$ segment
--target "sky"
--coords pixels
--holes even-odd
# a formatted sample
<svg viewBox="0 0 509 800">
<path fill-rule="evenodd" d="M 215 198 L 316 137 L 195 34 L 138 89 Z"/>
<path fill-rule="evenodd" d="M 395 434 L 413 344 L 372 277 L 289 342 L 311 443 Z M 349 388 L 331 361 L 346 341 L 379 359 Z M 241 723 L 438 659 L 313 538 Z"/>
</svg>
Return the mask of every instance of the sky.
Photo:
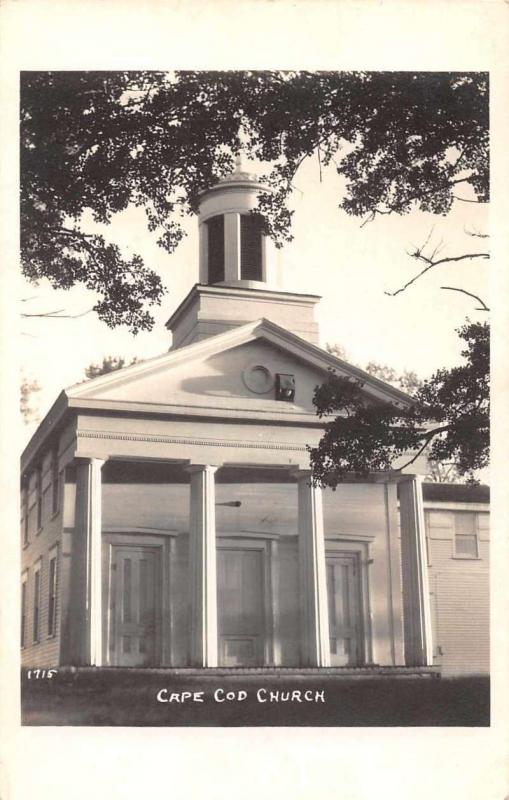
<svg viewBox="0 0 509 800">
<path fill-rule="evenodd" d="M 440 286 L 457 286 L 479 295 L 488 303 L 488 261 L 479 259 L 437 266 L 403 293 L 391 298 L 384 293 L 398 289 L 423 267 L 407 254 L 429 238 L 429 248 L 442 243 L 441 257 L 486 250 L 486 240 L 469 237 L 465 230 L 488 232 L 487 207 L 470 202 L 456 202 L 447 217 L 415 211 L 405 216 L 382 216 L 366 224 L 337 208 L 345 187 L 332 165 L 320 173 L 317 159 L 310 157 L 302 165 L 294 180 L 292 242 L 285 246 L 279 256 L 282 261 L 282 290 L 317 294 L 323 297 L 317 309 L 322 345 L 339 343 L 346 351 L 346 360 L 364 368 L 370 360 L 389 365 L 399 371 L 410 369 L 425 378 L 439 367 L 450 367 L 460 360 L 461 343 L 455 331 L 466 319 L 484 319 L 484 314 L 475 310 L 478 303 L 463 294 L 442 290 Z M 156 244 L 156 236 L 148 231 L 143 209 L 132 207 L 117 215 L 109 226 L 98 225 L 85 216 L 82 228 L 89 232 L 100 232 L 119 245 L 125 254 L 139 253 L 150 267 L 160 274 L 167 289 L 161 305 L 153 309 L 155 320 L 153 330 L 133 336 L 125 327 L 111 330 L 91 312 L 75 319 L 22 319 L 20 353 L 23 376 L 39 383 L 41 389 L 34 398 L 41 420 L 63 388 L 85 379 L 84 368 L 108 355 L 133 360 L 166 353 L 172 342 L 164 323 L 198 279 L 198 225 L 196 216 L 186 220 L 186 236 L 171 256 Z M 23 312 L 34 313 L 61 310 L 64 314 L 80 315 L 94 305 L 94 295 L 78 286 L 67 292 L 54 290 L 44 281 L 37 288 L 21 279 L 19 289 Z M 32 435 L 38 421 L 26 426 L 26 441 Z M 248 170 L 261 172 L 260 166 L 247 161 Z"/>
</svg>

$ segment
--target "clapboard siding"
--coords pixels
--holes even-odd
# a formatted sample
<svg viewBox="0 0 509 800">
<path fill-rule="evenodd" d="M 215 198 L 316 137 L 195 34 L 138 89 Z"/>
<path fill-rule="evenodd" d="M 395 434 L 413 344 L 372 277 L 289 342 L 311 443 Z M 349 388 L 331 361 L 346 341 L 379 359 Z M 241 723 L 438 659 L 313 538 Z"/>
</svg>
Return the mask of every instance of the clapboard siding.
<svg viewBox="0 0 509 800">
<path fill-rule="evenodd" d="M 49 577 L 49 557 L 53 549 L 59 542 L 59 537 L 54 531 L 51 537 L 46 538 L 43 531 L 36 542 L 32 545 L 29 556 L 23 560 L 23 573 L 27 577 L 25 646 L 22 650 L 21 660 L 23 665 L 42 667 L 57 665 L 59 659 L 60 639 L 61 604 L 60 580 L 61 570 L 61 547 L 57 548 L 57 584 L 56 627 L 54 635 L 48 635 Z M 38 564 L 40 564 L 40 582 L 39 641 L 33 642 L 35 571 Z"/>
<path fill-rule="evenodd" d="M 489 672 L 489 584 L 488 573 L 459 572 L 436 572 L 433 580 L 438 612 L 436 637 L 438 654 L 438 660 L 442 663 L 443 675 L 453 675 L 483 673 Z"/>
<path fill-rule="evenodd" d="M 37 469 L 31 471 L 26 480 L 26 501 L 22 504 L 21 527 L 21 556 L 22 578 L 27 575 L 25 638 L 25 645 L 20 653 L 22 666 L 43 667 L 56 666 L 59 662 L 62 609 L 61 594 L 62 559 L 62 510 L 64 493 L 63 489 L 62 472 L 59 473 L 57 512 L 53 512 L 53 450 L 49 449 L 40 460 L 41 488 L 41 527 L 38 526 Z M 49 560 L 56 546 L 57 560 L 57 585 L 55 633 L 49 636 L 48 632 L 49 588 Z M 40 563 L 40 581 L 39 642 L 33 642 L 35 570 Z M 26 544 L 24 540 L 26 514 L 28 514 L 27 539 Z"/>
<path fill-rule="evenodd" d="M 466 512 L 445 509 L 426 511 L 426 530 L 428 539 L 429 575 L 434 653 L 434 662 L 441 665 L 444 676 L 489 673 L 489 516 L 489 512 L 475 512 L 475 528 L 478 540 L 478 558 L 461 558 L 456 556 L 454 541 L 457 515 Z"/>
</svg>

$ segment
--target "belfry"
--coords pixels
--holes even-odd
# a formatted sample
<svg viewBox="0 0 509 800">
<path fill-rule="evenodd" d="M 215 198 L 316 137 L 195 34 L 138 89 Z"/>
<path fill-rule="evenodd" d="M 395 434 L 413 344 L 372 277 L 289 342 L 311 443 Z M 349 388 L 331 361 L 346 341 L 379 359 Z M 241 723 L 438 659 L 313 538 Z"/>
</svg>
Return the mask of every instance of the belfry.
<svg viewBox="0 0 509 800">
<path fill-rule="evenodd" d="M 261 318 L 268 319 L 314 344 L 318 344 L 318 327 L 313 313 L 319 297 L 281 291 L 282 273 L 278 252 L 268 237 L 264 235 L 261 218 L 256 212 L 259 193 L 267 191 L 254 174 L 241 170 L 239 159 L 235 172 L 201 194 L 199 208 L 199 282 L 172 315 L 167 324 L 173 335 L 173 348 L 178 347 Z"/>
</svg>

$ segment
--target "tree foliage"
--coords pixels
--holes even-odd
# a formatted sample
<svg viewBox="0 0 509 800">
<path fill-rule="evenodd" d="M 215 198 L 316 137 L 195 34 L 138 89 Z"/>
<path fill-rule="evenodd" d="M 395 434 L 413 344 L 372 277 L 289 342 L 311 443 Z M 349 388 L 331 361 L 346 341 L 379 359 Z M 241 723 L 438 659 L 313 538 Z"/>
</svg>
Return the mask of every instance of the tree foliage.
<svg viewBox="0 0 509 800">
<path fill-rule="evenodd" d="M 157 233 L 160 246 L 171 253 L 183 237 L 182 218 L 196 210 L 199 192 L 232 170 L 236 151 L 269 164 L 266 181 L 273 191 L 260 196 L 259 205 L 267 231 L 278 245 L 291 238 L 291 214 L 288 204 L 296 171 L 304 159 L 316 153 L 321 165 L 334 164 L 347 183 L 344 196 L 338 199 L 339 208 L 356 216 L 408 212 L 414 208 L 445 214 L 461 188 L 479 201 L 488 200 L 488 79 L 485 73 L 319 72 L 138 72 L 24 72 L 21 83 L 21 249 L 23 274 L 33 283 L 46 277 L 54 287 L 64 289 L 80 283 L 98 295 L 94 310 L 109 327 L 126 324 L 135 333 L 154 324 L 148 307 L 161 301 L 164 290 L 160 277 L 136 255 L 129 256 L 102 235 L 87 233 L 82 221 L 85 211 L 96 221 L 104 224 L 132 204 L 145 208 L 149 230 Z"/>
<path fill-rule="evenodd" d="M 41 387 L 37 380 L 30 380 L 23 374 L 20 386 L 20 411 L 24 424 L 28 425 L 32 422 L 37 421 L 39 417 L 39 413 L 38 404 L 33 402 L 36 398 L 37 393 L 41 391 Z"/>
<path fill-rule="evenodd" d="M 365 367 L 365 371 L 369 374 L 400 389 L 408 394 L 412 395 L 422 386 L 422 382 L 415 371 L 405 369 L 402 373 L 398 373 L 394 368 L 379 363 L 371 360 Z"/>
<path fill-rule="evenodd" d="M 422 381 L 415 371 L 406 369 L 399 373 L 394 368 L 375 361 L 371 361 L 363 367 L 357 363 L 365 372 L 409 394 L 413 394 L 422 385 Z M 347 352 L 345 347 L 337 343 L 329 344 L 325 345 L 327 351 L 338 358 L 353 364 L 352 360 L 348 358 Z"/>
<path fill-rule="evenodd" d="M 314 477 L 321 485 L 334 487 L 350 473 L 361 475 L 390 469 L 397 458 L 414 453 L 401 468 L 414 462 L 419 454 L 425 452 L 430 460 L 441 462 L 454 462 L 457 472 L 474 480 L 473 472 L 488 465 L 489 451 L 489 324 L 468 322 L 457 331 L 465 346 L 462 352 L 464 363 L 449 370 L 443 369 L 437 371 L 417 389 L 408 405 L 368 403 L 362 393 L 362 384 L 331 373 L 327 382 L 315 390 L 314 402 L 319 416 L 325 419 L 325 432 L 318 446 L 310 450 Z"/>
<path fill-rule="evenodd" d="M 89 380 L 121 369 L 132 364 L 139 363 L 139 359 L 135 358 L 127 364 L 124 357 L 104 356 L 101 364 L 91 364 L 84 370 L 86 378 Z"/>
<path fill-rule="evenodd" d="M 415 371 L 406 369 L 400 372 L 389 366 L 371 360 L 364 368 L 365 372 L 403 391 L 412 396 L 423 386 L 423 381 Z M 461 482 L 465 479 L 458 471 L 454 462 L 444 462 L 435 460 L 427 456 L 427 471 L 425 477 L 427 481 L 438 483 Z M 328 352 L 343 360 L 348 360 L 350 364 L 354 362 L 348 359 L 345 347 L 336 343 L 325 346 Z M 472 479 L 471 472 L 468 478 Z"/>
</svg>

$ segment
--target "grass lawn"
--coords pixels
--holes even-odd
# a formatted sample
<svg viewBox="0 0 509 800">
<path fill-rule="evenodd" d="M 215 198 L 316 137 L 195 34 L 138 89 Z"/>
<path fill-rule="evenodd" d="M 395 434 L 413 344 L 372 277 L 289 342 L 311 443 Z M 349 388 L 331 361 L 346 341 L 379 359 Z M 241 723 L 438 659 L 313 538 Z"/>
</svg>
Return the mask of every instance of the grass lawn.
<svg viewBox="0 0 509 800">
<path fill-rule="evenodd" d="M 50 679 L 28 679 L 25 670 L 22 676 L 22 720 L 24 725 L 171 726 L 490 726 L 489 678 L 485 677 L 450 678 L 399 678 L 389 677 L 354 679 L 335 675 L 307 676 L 282 674 L 262 675 L 188 675 L 171 672 L 144 672 L 136 670 L 97 670 L 60 671 Z M 199 692 L 196 701 L 187 695 Z M 234 694 L 234 699 L 226 699 L 226 692 Z M 158 702 L 157 694 L 164 700 L 172 702 Z"/>
</svg>

